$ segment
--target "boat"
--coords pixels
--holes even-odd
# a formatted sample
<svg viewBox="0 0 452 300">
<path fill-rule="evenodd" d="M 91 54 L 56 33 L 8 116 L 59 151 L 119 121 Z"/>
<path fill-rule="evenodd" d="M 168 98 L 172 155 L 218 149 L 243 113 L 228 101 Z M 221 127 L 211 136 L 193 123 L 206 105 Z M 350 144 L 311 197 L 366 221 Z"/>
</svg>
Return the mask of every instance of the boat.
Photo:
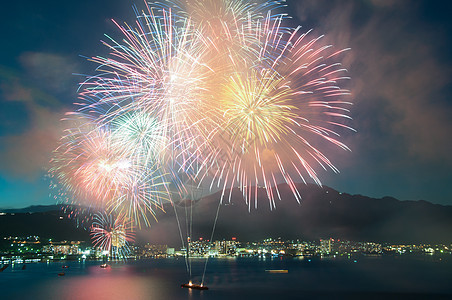
<svg viewBox="0 0 452 300">
<path fill-rule="evenodd" d="M 283 269 L 277 270 L 279 269 L 272 269 L 270 270 L 265 270 L 265 272 L 272 273 L 288 273 L 288 270 Z"/>
<path fill-rule="evenodd" d="M 62 268 L 65 269 L 69 267 L 70 266 L 64 265 L 63 264 Z"/>
<path fill-rule="evenodd" d="M 208 287 L 201 284 L 202 285 L 197 284 L 193 284 L 190 280 L 190 282 L 185 284 L 181 284 L 182 289 L 183 288 L 187 288 L 201 290 L 208 290 Z"/>
<path fill-rule="evenodd" d="M 101 264 L 100 267 L 103 268 L 107 268 L 108 266 L 108 264 L 104 263 L 105 264 Z"/>
<path fill-rule="evenodd" d="M 58 272 L 58 276 L 65 276 L 65 273 L 64 272 L 60 272 L 59 274 Z"/>
<path fill-rule="evenodd" d="M 25 263 L 22 267 L 22 270 L 25 270 L 26 269 L 26 265 Z"/>
</svg>

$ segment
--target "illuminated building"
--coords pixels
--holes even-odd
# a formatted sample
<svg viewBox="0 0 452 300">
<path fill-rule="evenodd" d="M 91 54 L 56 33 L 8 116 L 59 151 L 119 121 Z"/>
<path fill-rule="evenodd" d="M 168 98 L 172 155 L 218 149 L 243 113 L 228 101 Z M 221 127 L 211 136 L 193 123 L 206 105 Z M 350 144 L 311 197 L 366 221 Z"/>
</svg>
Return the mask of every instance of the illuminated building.
<svg viewBox="0 0 452 300">
<path fill-rule="evenodd" d="M 144 250 L 142 254 L 145 257 L 162 258 L 167 257 L 168 253 L 168 249 L 173 249 L 173 253 L 174 252 L 174 248 L 167 248 L 169 247 L 166 245 L 157 245 L 147 244 L 144 246 Z"/>
<path fill-rule="evenodd" d="M 320 242 L 320 252 L 322 255 L 326 255 L 332 253 L 332 243 L 335 241 L 331 238 L 326 240 L 321 239 Z"/>
<path fill-rule="evenodd" d="M 225 241 L 227 240 L 223 240 L 221 241 L 215 241 L 215 245 L 214 248 L 220 256 L 221 255 L 231 255 L 231 256 L 235 255 L 237 251 L 237 247 L 239 243 L 235 240 Z"/>
</svg>

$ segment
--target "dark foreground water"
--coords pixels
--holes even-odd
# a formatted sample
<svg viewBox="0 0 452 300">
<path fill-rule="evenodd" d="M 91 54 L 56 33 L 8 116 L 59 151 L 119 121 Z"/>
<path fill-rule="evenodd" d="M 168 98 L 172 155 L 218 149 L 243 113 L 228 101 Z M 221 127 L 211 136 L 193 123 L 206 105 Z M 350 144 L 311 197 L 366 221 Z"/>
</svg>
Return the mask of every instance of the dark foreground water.
<svg viewBox="0 0 452 300">
<path fill-rule="evenodd" d="M 26 270 L 22 270 L 22 265 L 10 266 L 0 274 L 0 299 L 124 299 L 128 300 L 143 299 L 223 299 L 234 300 L 245 299 L 249 300 L 264 299 L 452 299 L 452 260 L 447 257 L 440 259 L 425 257 L 364 257 L 356 259 L 266 259 L 248 258 L 226 259 L 210 259 L 207 268 L 205 283 L 210 289 L 206 291 L 192 290 L 180 288 L 180 284 L 189 281 L 184 259 L 170 259 L 131 261 L 124 263 L 112 263 L 110 268 L 105 269 L 99 268 L 99 262 L 63 262 L 27 264 Z M 194 275 L 202 275 L 204 260 L 195 260 L 193 264 L 194 268 Z M 288 269 L 288 274 L 273 274 L 264 271 L 268 269 Z M 66 275 L 60 277 L 56 274 L 63 271 Z M 69 265 L 67 269 L 62 269 L 62 265 Z M 195 282 L 201 276 L 193 276 Z"/>
</svg>

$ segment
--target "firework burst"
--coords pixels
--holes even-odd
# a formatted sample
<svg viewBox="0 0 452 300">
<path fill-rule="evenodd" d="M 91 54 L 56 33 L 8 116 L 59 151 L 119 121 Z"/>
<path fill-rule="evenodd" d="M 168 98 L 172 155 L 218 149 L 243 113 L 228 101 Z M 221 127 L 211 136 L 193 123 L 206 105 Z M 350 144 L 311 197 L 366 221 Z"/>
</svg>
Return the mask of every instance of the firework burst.
<svg viewBox="0 0 452 300">
<path fill-rule="evenodd" d="M 54 166 L 51 171 L 70 196 L 77 200 L 71 203 L 98 209 L 105 210 L 110 213 L 114 210 L 118 210 L 125 215 L 136 221 L 140 227 L 141 222 L 149 226 L 148 214 L 155 216 L 155 208 L 163 210 L 163 203 L 168 200 L 168 194 L 165 187 L 165 176 L 156 163 L 149 160 L 147 144 L 138 138 L 124 140 L 124 134 L 130 134 L 128 127 L 119 127 L 127 133 L 104 126 L 100 127 L 86 122 L 83 126 L 70 130 L 62 139 L 61 145 L 55 152 L 53 162 Z"/>
<path fill-rule="evenodd" d="M 99 248 L 104 251 L 108 252 L 111 257 L 117 259 L 126 259 L 130 252 L 129 243 L 134 241 L 134 235 L 132 223 L 129 219 L 120 214 L 116 217 L 110 214 L 100 213 L 94 214 L 93 223 L 91 229 L 91 234 L 94 246 Z"/>
<path fill-rule="evenodd" d="M 335 51 L 333 47 L 321 43 L 321 37 L 309 38 L 309 32 L 300 34 L 300 28 L 290 29 L 281 26 L 283 20 L 282 16 L 275 18 L 269 15 L 263 19 L 258 19 L 252 27 L 254 31 L 254 41 L 243 46 L 248 49 L 254 49 L 248 59 L 244 59 L 242 65 L 236 67 L 228 76 L 219 92 L 218 103 L 220 115 L 213 116 L 219 126 L 211 131 L 209 138 L 209 149 L 205 157 L 205 165 L 214 166 L 209 169 L 217 186 L 221 186 L 224 193 L 227 188 L 239 187 L 250 207 L 252 194 L 257 208 L 257 190 L 259 186 L 264 188 L 270 201 L 270 208 L 275 207 L 275 198 L 280 198 L 277 184 L 284 182 L 289 185 L 296 199 L 300 201 L 301 197 L 295 186 L 295 182 L 300 181 L 306 182 L 306 177 L 321 185 L 315 166 L 338 172 L 338 170 L 320 150 L 325 141 L 348 151 L 348 146 L 339 141 L 340 136 L 339 131 L 343 129 L 353 130 L 349 125 L 350 92 L 341 86 L 349 78 L 340 62 L 340 55 L 348 49 Z"/>
<path fill-rule="evenodd" d="M 76 197 L 99 205 L 109 212 L 117 211 L 138 223 L 150 224 L 145 216 L 170 199 L 170 183 L 183 195 L 185 177 L 201 186 L 206 182 L 212 191 L 217 188 L 224 192 L 229 188 L 239 187 L 251 208 L 252 196 L 257 207 L 257 187 L 264 187 L 272 209 L 279 195 L 277 184 L 287 183 L 298 201 L 301 197 L 295 187 L 295 182 L 311 180 L 321 186 L 317 168 L 339 171 L 320 149 L 331 144 L 349 150 L 340 140 L 341 129 L 352 130 L 349 117 L 350 93 L 346 88 L 347 72 L 340 63 L 343 51 L 322 42 L 322 37 L 311 37 L 311 33 L 284 26 L 287 15 L 278 12 L 284 1 L 269 1 L 259 5 L 240 0 L 176 1 L 169 4 L 152 3 L 146 11 L 136 12 L 137 19 L 134 25 L 115 23 L 124 37 L 121 43 L 107 36 L 105 44 L 110 50 L 109 56 L 91 58 L 98 66 L 98 75 L 87 77 L 81 86 L 79 108 L 70 118 L 82 123 L 67 131 L 55 155 L 53 172 L 58 180 Z"/>
</svg>

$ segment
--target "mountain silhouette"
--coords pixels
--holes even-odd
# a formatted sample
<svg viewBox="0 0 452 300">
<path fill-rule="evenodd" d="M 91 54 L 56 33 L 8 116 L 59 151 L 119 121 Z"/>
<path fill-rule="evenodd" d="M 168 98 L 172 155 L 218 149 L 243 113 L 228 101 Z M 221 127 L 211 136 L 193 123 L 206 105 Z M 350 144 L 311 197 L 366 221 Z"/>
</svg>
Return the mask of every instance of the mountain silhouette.
<svg viewBox="0 0 452 300">
<path fill-rule="evenodd" d="M 389 197 L 377 199 L 364 196 L 341 193 L 331 188 L 312 185 L 297 184 L 297 188 L 302 197 L 299 204 L 287 184 L 282 184 L 277 187 L 282 200 L 276 200 L 276 209 L 271 209 L 264 189 L 259 189 L 257 198 L 258 208 L 254 208 L 254 196 L 250 207 L 243 199 L 241 192 L 237 188 L 232 191 L 231 202 L 226 201 L 229 197 L 229 191 L 225 191 L 226 199 L 220 208 L 213 239 L 229 239 L 233 236 L 242 241 L 252 241 L 272 237 L 280 237 L 286 239 L 302 239 L 313 240 L 329 237 L 359 241 L 420 243 L 450 243 L 452 239 L 452 206 L 437 205 L 424 201 L 402 201 Z M 192 238 L 210 239 L 221 193 L 215 193 L 196 202 L 192 209 L 193 215 Z M 168 207 L 166 214 L 158 214 L 159 222 L 146 230 L 148 239 L 164 242 L 170 236 L 178 236 L 174 207 Z M 176 207 L 182 230 L 185 234 L 185 216 L 190 216 L 190 207 Z"/>
<path fill-rule="evenodd" d="M 244 201 L 241 192 L 234 188 L 231 193 L 231 202 L 228 201 L 230 191 L 225 191 L 225 196 L 220 207 L 213 240 L 235 238 L 241 241 L 253 241 L 271 237 L 275 238 L 315 240 L 330 237 L 358 241 L 416 243 L 450 243 L 452 239 L 452 206 L 433 204 L 426 201 L 400 201 L 389 196 L 379 199 L 339 192 L 331 188 L 313 185 L 297 184 L 297 188 L 302 198 L 299 204 L 287 184 L 281 184 L 277 187 L 282 200 L 275 200 L 276 208 L 271 209 L 264 189 L 258 189 L 257 210 L 253 194 L 250 206 Z M 166 212 L 156 211 L 157 221 L 153 221 L 150 228 L 139 228 L 136 234 L 137 242 L 148 242 L 156 244 L 181 245 L 179 227 L 186 237 L 188 220 L 192 220 L 191 239 L 210 239 L 215 218 L 222 192 L 218 192 L 196 201 L 181 202 L 174 206 L 169 204 L 165 206 Z M 57 239 L 89 239 L 88 231 L 76 227 L 76 220 L 69 220 L 59 206 L 48 206 L 49 212 L 43 207 L 33 207 L 17 210 L 2 210 L 6 215 L 0 216 L 0 232 L 3 236 L 16 235 L 36 235 Z"/>
</svg>

